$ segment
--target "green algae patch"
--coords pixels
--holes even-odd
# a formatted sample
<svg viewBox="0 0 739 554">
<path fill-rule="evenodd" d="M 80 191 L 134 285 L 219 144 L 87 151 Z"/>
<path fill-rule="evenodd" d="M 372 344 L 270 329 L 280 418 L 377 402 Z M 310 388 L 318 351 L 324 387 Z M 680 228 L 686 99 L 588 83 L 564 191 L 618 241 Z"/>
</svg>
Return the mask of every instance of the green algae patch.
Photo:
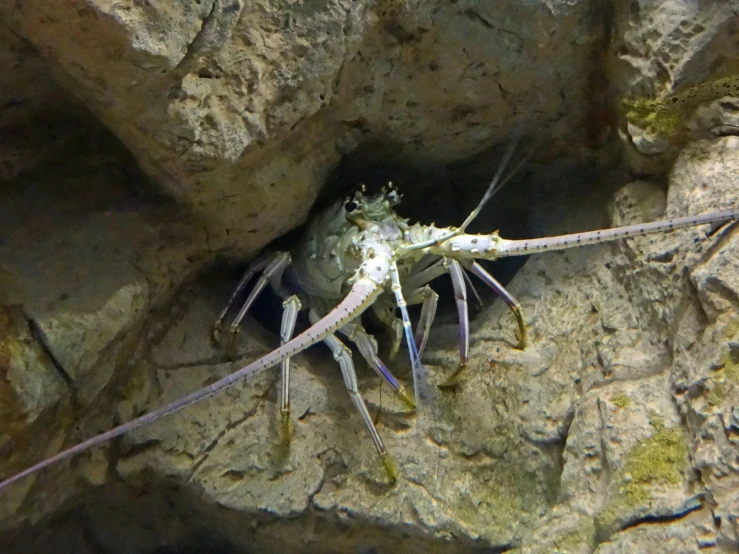
<svg viewBox="0 0 739 554">
<path fill-rule="evenodd" d="M 688 448 L 682 429 L 676 428 L 662 428 L 656 432 L 654 436 L 636 445 L 626 456 L 624 468 L 625 472 L 631 475 L 632 480 L 627 486 L 660 482 L 676 485 L 683 481 L 684 473 L 687 464 Z"/>
<path fill-rule="evenodd" d="M 595 536 L 596 530 L 594 521 L 590 518 L 583 517 L 584 523 L 579 527 L 568 532 L 554 539 L 553 544 L 555 548 L 554 552 L 564 554 L 568 554 L 574 552 L 582 552 L 584 544 L 591 550 L 596 546 Z"/>
<path fill-rule="evenodd" d="M 611 399 L 611 403 L 619 408 L 627 408 L 631 403 L 631 399 L 623 393 L 615 394 Z"/>
<path fill-rule="evenodd" d="M 683 431 L 679 428 L 666 428 L 661 417 L 652 414 L 649 421 L 656 430 L 653 436 L 637 444 L 624 456 L 624 466 L 614 472 L 612 487 L 619 486 L 617 490 L 611 493 L 611 498 L 607 506 L 597 517 L 600 536 L 606 538 L 616 531 L 622 522 L 630 519 L 647 508 L 652 499 L 649 487 L 658 484 L 670 486 L 677 486 L 684 481 L 684 473 L 687 467 L 688 447 Z"/>
<path fill-rule="evenodd" d="M 674 137 L 684 127 L 684 121 L 688 118 L 695 108 L 704 103 L 719 99 L 725 96 L 739 96 L 739 74 L 729 74 L 710 79 L 688 87 L 684 87 L 672 93 L 660 95 L 656 98 L 641 97 L 627 98 L 623 100 L 623 104 L 627 121 L 640 127 L 650 134 L 670 138 Z"/>
<path fill-rule="evenodd" d="M 739 318 L 735 318 L 730 321 L 723 330 L 722 334 L 728 343 L 728 352 L 721 358 L 722 367 L 718 370 L 723 373 L 724 380 L 739 384 L 739 350 L 735 341 L 739 340 Z"/>
<path fill-rule="evenodd" d="M 732 388 L 739 386 L 739 346 L 737 342 L 739 338 L 739 318 L 733 318 L 721 330 L 722 337 L 727 343 L 728 349 L 721 357 L 718 364 L 713 366 L 707 384 L 709 389 L 705 394 L 705 399 L 711 407 L 723 406 L 727 398 L 732 396 Z"/>
<path fill-rule="evenodd" d="M 722 357 L 721 362 L 722 365 L 711 375 L 709 389 L 705 396 L 707 402 L 712 406 L 722 406 L 727 397 L 727 392 L 739 384 L 739 361 L 736 360 L 737 355 L 731 351 Z"/>
<path fill-rule="evenodd" d="M 665 429 L 664 419 L 661 415 L 654 411 L 650 411 L 649 416 L 649 421 L 651 426 L 658 431 L 661 431 Z"/>
<path fill-rule="evenodd" d="M 728 322 L 724 328 L 722 332 L 725 339 L 730 341 L 739 337 L 739 318 L 735 318 Z"/>
<path fill-rule="evenodd" d="M 706 395 L 706 399 L 708 403 L 712 406 L 718 406 L 722 405 L 726 395 L 724 388 L 724 384 L 713 380 L 711 388 Z"/>
<path fill-rule="evenodd" d="M 521 526 L 525 527 L 533 523 L 535 514 L 550 510 L 554 500 L 548 485 L 550 480 L 547 476 L 535 475 L 523 469 L 524 464 L 519 461 L 508 460 L 501 462 L 496 462 L 488 467 L 475 468 L 474 477 L 477 482 L 471 495 L 448 500 L 447 505 L 459 520 L 472 527 L 480 529 L 483 535 L 490 537 L 505 537 L 510 535 L 511 530 Z M 554 474 L 554 469 L 545 472 Z"/>
<path fill-rule="evenodd" d="M 726 380 L 735 383 L 739 383 L 739 360 L 735 359 L 737 357 L 735 353 L 729 352 L 722 359 L 723 366 L 721 370 Z"/>
<path fill-rule="evenodd" d="M 625 99 L 623 103 L 626 110 L 626 119 L 631 123 L 643 129 L 649 134 L 663 136 L 669 138 L 676 134 L 681 125 L 681 113 L 672 106 L 665 104 L 663 99 L 650 99 L 642 97 L 638 97 L 633 99 Z"/>
</svg>

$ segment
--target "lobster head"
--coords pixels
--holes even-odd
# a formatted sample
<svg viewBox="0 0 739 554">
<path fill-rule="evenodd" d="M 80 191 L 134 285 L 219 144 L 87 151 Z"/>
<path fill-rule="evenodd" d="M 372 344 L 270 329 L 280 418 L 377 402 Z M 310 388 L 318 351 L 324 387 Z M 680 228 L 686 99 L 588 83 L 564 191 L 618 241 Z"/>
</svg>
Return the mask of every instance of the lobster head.
<svg viewBox="0 0 739 554">
<path fill-rule="evenodd" d="M 361 223 L 371 221 L 380 222 L 392 217 L 395 215 L 393 208 L 400 203 L 401 196 L 390 181 L 387 186 L 383 186 L 379 195 L 365 195 L 366 189 L 364 185 L 361 185 L 360 189 L 356 191 L 353 198 L 347 198 L 344 204 L 346 218 L 353 223 L 361 225 Z"/>
</svg>

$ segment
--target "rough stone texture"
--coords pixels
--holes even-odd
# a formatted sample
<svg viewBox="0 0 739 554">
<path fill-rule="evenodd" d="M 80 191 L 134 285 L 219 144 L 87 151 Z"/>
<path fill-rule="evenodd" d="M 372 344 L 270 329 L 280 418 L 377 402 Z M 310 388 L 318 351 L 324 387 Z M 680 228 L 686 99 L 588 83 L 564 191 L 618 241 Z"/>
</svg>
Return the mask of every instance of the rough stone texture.
<svg viewBox="0 0 739 554">
<path fill-rule="evenodd" d="M 701 3 L 669 0 L 647 1 L 638 0 L 631 2 L 614 2 L 613 21 L 611 77 L 619 99 L 625 101 L 625 115 L 628 122 L 621 132 L 632 165 L 640 170 L 658 173 L 667 170 L 684 142 L 691 138 L 715 135 L 736 134 L 736 110 L 732 106 L 739 96 L 739 23 L 737 15 L 739 4 L 736 0 Z M 710 113 L 695 109 L 714 100 Z"/>
<path fill-rule="evenodd" d="M 659 554 L 706 552 L 716 552 L 715 526 L 711 519 L 710 514 L 705 512 L 701 512 L 689 516 L 677 522 L 658 525 L 643 525 L 629 529 L 615 536 L 613 540 L 603 544 L 595 550 L 595 554 L 624 554 L 643 551 Z M 731 548 L 723 551 L 732 552 Z"/>
<path fill-rule="evenodd" d="M 737 297 L 725 294 L 725 287 L 703 285 L 713 264 L 722 267 L 721 281 L 732 283 L 738 267 L 729 261 L 737 240 L 732 228 L 711 240 L 703 227 L 660 237 L 532 257 L 508 287 L 524 306 L 532 333 L 530 346 L 522 352 L 513 348 L 512 320 L 505 307 L 495 304 L 476 320 L 471 365 L 455 392 L 437 393 L 435 408 L 422 410 L 423 435 L 417 435 L 415 418 L 385 391 L 380 400 L 377 379 L 366 371 L 361 388 L 373 411 L 382 406 L 378 427 L 400 468 L 401 480 L 389 488 L 369 439 L 346 394 L 333 361 L 320 349 L 295 358 L 292 403 L 296 432 L 289 450 L 279 443 L 279 409 L 273 373 L 267 372 L 210 400 L 127 436 L 115 473 L 146 497 L 159 488 L 189 497 L 195 516 L 175 518 L 168 531 L 175 545 L 188 539 L 194 521 L 238 549 L 266 549 L 278 535 L 282 551 L 323 551 L 324 542 L 314 543 L 322 519 L 330 530 L 338 518 L 345 531 L 335 541 L 336 551 L 357 551 L 363 545 L 385 552 L 419 552 L 443 547 L 449 552 L 518 546 L 521 552 L 626 552 L 637 547 L 662 552 L 692 552 L 713 546 L 726 553 L 735 547 L 737 452 L 735 440 L 736 372 L 731 350 Z M 148 346 L 140 351 L 118 410 L 121 420 L 182 396 L 266 352 L 275 341 L 251 325 L 240 344 L 238 364 L 226 364 L 210 344 L 205 329 L 228 292 L 225 280 L 212 277 L 184 290 L 179 300 L 150 323 Z M 614 197 L 612 220 L 623 224 L 666 213 L 696 213 L 719 208 L 738 193 L 733 176 L 739 139 L 732 137 L 695 144 L 684 151 L 673 172 L 667 199 L 659 187 L 643 181 L 624 186 Z M 88 510 L 105 553 L 153 550 L 161 535 L 146 530 L 163 514 L 142 515 L 140 498 L 107 506 L 93 499 Z M 455 363 L 454 326 L 440 327 L 437 340 L 450 346 L 429 352 L 428 363 L 434 382 L 440 382 Z M 566 224 L 554 219 L 538 223 L 558 233 Z M 387 540 L 409 534 L 423 542 Z M 701 307 L 712 294 L 714 315 Z M 601 193 L 580 196 L 582 207 Z M 314 532 L 296 534 L 296 521 Z M 580 219 L 596 222 L 602 216 L 592 213 Z M 372 534 L 374 524 L 382 526 L 385 536 Z M 725 172 L 712 171 L 721 162 Z"/>
<path fill-rule="evenodd" d="M 68 156 L 74 147 L 74 141 L 64 140 L 68 129 L 62 117 L 46 118 L 45 114 L 58 112 L 70 108 L 69 95 L 48 79 L 47 66 L 32 46 L 0 24 L 0 63 L 4 69 L 0 74 L 0 125 L 3 131 L 0 137 L 0 183 L 14 180 L 27 171 L 42 167 Z"/>
<path fill-rule="evenodd" d="M 210 248 L 250 253 L 304 221 L 321 185 L 341 154 L 361 143 L 386 143 L 379 154 L 400 153 L 406 162 L 445 162 L 480 151 L 506 137 L 514 124 L 513 115 L 539 128 L 547 120 L 563 148 L 576 153 L 598 84 L 588 71 L 605 32 L 597 11 L 586 0 L 495 4 L 483 2 L 333 0 L 322 2 L 212 0 L 169 4 L 76 0 L 54 3 L 34 0 L 0 5 L 0 20 L 42 52 L 57 76 L 127 145 L 148 173 L 156 176 L 160 189 L 192 209 L 209 232 Z"/>
<path fill-rule="evenodd" d="M 30 457 L 34 458 L 45 457 L 59 450 L 63 443 L 63 433 L 59 430 L 48 432 L 48 427 L 56 420 L 71 422 L 69 401 L 65 396 L 66 391 L 65 382 L 57 371 L 43 344 L 34 335 L 28 320 L 20 307 L 3 305 L 0 309 L 0 454 L 4 463 L 9 456 L 16 464 L 9 467 L 19 467 Z M 30 481 L 26 487 L 19 487 L 9 492 L 0 506 L 0 520 L 8 520 L 12 518 L 30 488 Z"/>
<path fill-rule="evenodd" d="M 50 147 L 48 157 L 42 154 L 34 165 L 28 142 L 18 141 L 19 146 L 5 176 L 17 176 L 2 183 L 0 194 L 0 300 L 3 324 L 0 363 L 1 412 L 5 414 L 0 429 L 0 463 L 5 473 L 22 469 L 29 461 L 59 450 L 63 443 L 111 426 L 110 410 L 93 404 L 101 399 L 101 392 L 126 365 L 135 345 L 135 337 L 150 310 L 172 294 L 173 288 L 199 265 L 203 234 L 197 226 L 185 225 L 186 218 L 177 207 L 136 192 L 134 185 L 143 175 L 126 172 L 127 155 L 107 133 L 77 110 L 61 115 L 41 101 L 47 127 L 65 135 L 67 144 L 61 153 Z M 79 491 L 74 474 L 53 471 L 45 477 L 45 494 L 30 493 L 36 479 L 29 479 L 2 501 L 2 526 L 39 518 Z M 105 480 L 105 464 L 85 475 L 87 481 L 98 484 Z M 34 503 L 27 513 L 20 506 L 31 497 Z M 34 132 L 22 136 L 33 144 Z M 38 121 L 31 105 L 32 121 Z M 93 458 L 100 462 L 99 452 Z"/>
<path fill-rule="evenodd" d="M 522 554 L 532 554 L 550 552 L 563 552 L 575 554 L 591 554 L 596 542 L 594 521 L 591 517 L 574 511 L 565 505 L 561 504 L 554 507 L 550 513 L 538 523 L 535 529 L 526 540 L 526 544 L 516 551 Z"/>
<path fill-rule="evenodd" d="M 277 339 L 250 321 L 239 345 L 239 362 L 227 364 L 206 333 L 235 279 L 209 270 L 191 282 L 194 271 L 220 251 L 250 253 L 302 221 L 325 178 L 345 152 L 369 164 L 387 159 L 431 173 L 500 142 L 517 123 L 540 134 L 565 162 L 540 161 L 524 188 L 499 197 L 509 221 L 528 218 L 526 234 L 540 236 L 736 206 L 739 144 L 735 136 L 685 146 L 671 171 L 667 195 L 657 180 L 632 182 L 615 192 L 610 219 L 604 207 L 620 174 L 610 166 L 571 174 L 561 167 L 582 166 L 582 158 L 607 153 L 616 102 L 635 94 L 663 101 L 712 73 L 729 70 L 737 49 L 735 3 L 653 2 L 563 2 L 384 1 L 154 3 L 69 0 L 53 3 L 0 4 L 0 137 L 0 472 L 10 474 L 32 461 L 212 381 L 273 348 Z M 15 486 L 0 500 L 0 546 L 4 552 L 156 552 L 162 548 L 286 552 L 461 552 L 517 549 L 523 552 L 730 552 L 738 550 L 739 351 L 737 245 L 734 228 L 712 238 L 702 229 L 541 256 L 529 261 L 508 287 L 523 304 L 532 340 L 525 352 L 514 350 L 512 317 L 498 301 L 475 319 L 470 366 L 456 391 L 436 392 L 433 407 L 422 407 L 420 424 L 368 371 L 360 371 L 361 389 L 403 477 L 395 487 L 389 486 L 332 359 L 321 348 L 295 358 L 292 405 L 296 434 L 289 449 L 279 444 L 277 395 L 271 371 L 106 448 L 76 458 Z M 616 123 L 629 144 L 627 164 L 648 172 L 662 172 L 684 143 L 621 119 Z M 715 97 L 729 81 L 711 81 L 686 127 L 698 136 L 736 133 L 734 101 Z M 428 358 L 434 384 L 456 366 L 455 326 L 441 316 Z M 458 218 L 475 190 L 450 167 L 449 202 L 435 211 Z M 122 141 L 154 183 L 147 181 L 114 141 L 77 102 L 81 102 Z M 417 214 L 438 199 L 419 181 Z M 392 368 L 407 379 L 400 357 Z M 680 97 L 681 110 L 696 107 Z"/>
<path fill-rule="evenodd" d="M 623 72 L 624 80 L 617 83 L 638 89 L 640 93 L 656 94 L 661 92 L 660 87 L 666 88 L 702 76 L 716 68 L 717 61 L 726 62 L 737 57 L 737 45 L 734 41 L 737 31 L 736 10 L 739 5 L 736 1 L 698 3 L 663 0 L 637 0 L 633 2 L 614 2 L 613 24 L 616 31 L 612 45 L 617 53 L 617 70 Z"/>
<path fill-rule="evenodd" d="M 380 429 L 403 474 L 402 482 L 390 488 L 367 435 L 348 397 L 333 361 L 325 353 L 296 358 L 291 408 L 298 421 L 290 450 L 280 445 L 273 374 L 260 374 L 251 385 L 237 386 L 222 399 L 202 404 L 162 425 L 144 428 L 128 437 L 135 454 L 119 461 L 118 470 L 123 477 L 137 483 L 143 470 L 150 468 L 177 481 L 189 481 L 216 504 L 245 514 L 266 510 L 272 515 L 299 516 L 315 511 L 333 514 L 351 514 L 355 526 L 364 520 L 402 531 L 412 523 L 412 534 L 439 539 L 455 536 L 469 547 L 475 542 L 508 544 L 538 515 L 543 515 L 555 497 L 557 466 L 546 451 L 517 438 L 510 428 L 515 425 L 503 404 L 504 389 L 493 374 L 481 377 L 478 386 L 462 397 L 441 405 L 436 416 L 449 430 L 449 444 L 442 448 L 416 434 L 413 417 L 386 389 L 380 398 L 377 380 L 367 375 L 361 388 L 374 413 L 381 401 Z M 122 409 L 124 418 L 152 404 L 142 400 L 154 390 L 157 403 L 172 400 L 243 364 L 271 348 L 252 339 L 248 351 L 257 351 L 234 364 L 203 364 L 203 357 L 218 359 L 201 328 L 216 317 L 218 305 L 211 294 L 207 302 L 198 297 L 182 299 L 187 313 L 169 316 L 178 324 L 170 328 L 138 370 L 142 372 Z M 465 417 L 457 408 L 457 401 L 489 406 L 486 410 Z M 170 365 L 171 353 L 185 343 L 192 360 Z M 284 539 L 285 548 L 300 550 L 304 539 L 300 536 Z M 217 532 L 236 540 L 241 531 L 220 525 Z"/>
</svg>

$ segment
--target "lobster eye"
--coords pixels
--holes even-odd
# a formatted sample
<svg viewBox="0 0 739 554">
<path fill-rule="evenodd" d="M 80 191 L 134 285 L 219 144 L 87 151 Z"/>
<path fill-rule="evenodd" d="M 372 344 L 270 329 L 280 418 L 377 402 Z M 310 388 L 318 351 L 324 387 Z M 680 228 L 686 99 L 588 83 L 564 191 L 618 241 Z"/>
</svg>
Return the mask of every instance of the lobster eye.
<svg viewBox="0 0 739 554">
<path fill-rule="evenodd" d="M 352 200 L 348 200 L 344 205 L 345 209 L 348 213 L 351 213 L 358 210 L 360 208 L 359 207 L 358 203 Z"/>
</svg>

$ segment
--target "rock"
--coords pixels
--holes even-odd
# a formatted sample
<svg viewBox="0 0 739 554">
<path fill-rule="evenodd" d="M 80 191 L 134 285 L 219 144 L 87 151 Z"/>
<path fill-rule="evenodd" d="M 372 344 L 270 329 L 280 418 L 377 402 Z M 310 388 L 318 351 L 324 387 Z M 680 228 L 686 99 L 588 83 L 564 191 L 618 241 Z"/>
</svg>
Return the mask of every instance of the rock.
<svg viewBox="0 0 739 554">
<path fill-rule="evenodd" d="M 61 161 L 70 156 L 81 146 L 77 139 L 79 135 L 73 131 L 73 121 L 79 126 L 79 122 L 74 113 L 78 111 L 70 95 L 49 79 L 45 62 L 28 42 L 2 27 L 0 31 L 0 63 L 6 69 L 0 77 L 0 124 L 3 130 L 0 140 L 0 180 L 6 182 Z"/>
<path fill-rule="evenodd" d="M 615 535 L 609 541 L 602 544 L 595 550 L 595 554 L 610 554 L 629 553 L 637 551 L 644 551 L 660 554 L 702 552 L 717 546 L 715 528 L 708 513 L 698 513 L 676 522 L 669 522 L 659 525 L 645 525 L 625 530 Z"/>
<path fill-rule="evenodd" d="M 6 306 L 19 306 L 11 312 L 13 324 L 7 328 L 12 352 L 0 410 L 9 414 L 6 423 L 13 431 L 3 430 L 4 449 L 0 458 L 3 475 L 20 470 L 31 461 L 47 457 L 63 447 L 112 424 L 110 410 L 99 405 L 126 365 L 139 340 L 138 334 L 151 309 L 166 301 L 175 285 L 198 267 L 202 252 L 200 228 L 183 224 L 187 220 L 176 206 L 135 193 L 129 189 L 132 176 L 113 167 L 115 142 L 98 127 L 78 124 L 70 130 L 74 141 L 96 141 L 101 150 L 98 156 L 88 149 L 82 158 L 73 154 L 63 162 L 56 158 L 54 173 L 30 166 L 19 172 L 16 180 L 4 183 L 0 195 L 0 301 Z M 95 452 L 87 465 L 71 473 L 64 464 L 44 475 L 34 488 L 34 477 L 12 489 L 19 502 L 2 504 L 10 509 L 0 517 L 0 528 L 28 518 L 35 520 L 59 506 L 87 485 L 104 483 L 108 462 Z M 57 125 L 70 125 L 69 118 Z M 32 504 L 20 502 L 33 497 Z M 50 163 L 47 157 L 39 163 Z"/>
<path fill-rule="evenodd" d="M 190 6 L 72 0 L 59 7 L 34 1 L 0 6 L 0 57 L 9 69 L 0 79 L 0 317 L 0 459 L 2 475 L 202 387 L 273 349 L 279 340 L 248 317 L 233 364 L 209 343 L 208 330 L 235 281 L 209 266 L 218 254 L 248 256 L 303 221 L 324 182 L 341 159 L 363 180 L 362 168 L 397 167 L 409 183 L 406 206 L 425 219 L 435 212 L 458 222 L 478 183 L 488 179 L 496 147 L 518 124 L 548 146 L 534 167 L 495 198 L 503 232 L 543 236 L 736 207 L 736 137 L 732 137 L 734 77 L 708 74 L 710 60 L 733 55 L 734 14 L 727 3 L 700 10 L 683 1 L 620 4 L 594 13 L 590 2 L 551 1 L 518 5 L 402 1 L 306 3 L 213 1 Z M 419 552 L 581 552 L 737 550 L 737 486 L 737 258 L 734 226 L 713 234 L 701 228 L 532 257 L 507 286 L 522 304 L 531 340 L 525 351 L 515 349 L 513 316 L 497 301 L 472 322 L 471 362 L 454 390 L 436 391 L 415 417 L 358 362 L 361 392 L 399 470 L 399 483 L 391 486 L 332 359 L 321 346 L 293 358 L 291 409 L 295 432 L 289 447 L 280 441 L 278 399 L 272 370 L 100 449 L 78 456 L 0 493 L 0 544 L 4 552 L 95 551 L 115 553 L 171 550 Z M 432 386 L 442 383 L 457 366 L 455 314 L 443 308 L 426 359 Z M 670 174 L 621 186 L 625 172 L 612 156 L 615 126 L 627 140 L 626 163 L 643 174 L 661 174 L 677 155 Z M 637 94 L 631 116 L 609 102 L 611 86 L 620 98 Z M 392 367 L 408 385 L 409 373 L 402 350 Z M 494 218 L 485 215 L 477 223 L 489 233 Z M 680 107 L 679 118 L 663 104 L 672 98 Z M 685 129 L 709 140 L 687 143 Z M 106 127 L 131 150 L 132 161 Z"/>
<path fill-rule="evenodd" d="M 439 165 L 478 152 L 501 141 L 512 128 L 511 116 L 525 114 L 529 128 L 551 127 L 561 147 L 579 157 L 583 145 L 581 124 L 591 121 L 588 113 L 603 109 L 601 83 L 589 76 L 594 49 L 603 39 L 603 23 L 593 15 L 588 2 L 559 1 L 497 7 L 477 2 L 458 4 L 396 0 L 379 2 L 335 0 L 309 7 L 274 0 L 261 4 L 232 0 L 162 7 L 143 5 L 131 0 L 114 4 L 97 0 L 76 0 L 55 7 L 33 0 L 20 9 L 13 4 L 0 6 L 0 20 L 35 47 L 49 63 L 54 75 L 124 142 L 161 191 L 189 208 L 207 230 L 212 249 L 248 255 L 304 221 L 324 181 L 341 156 L 361 144 L 393 143 L 374 153 L 377 162 L 398 155 L 407 163 Z"/>
<path fill-rule="evenodd" d="M 58 370 L 36 323 L 27 316 L 19 306 L 0 305 L 0 461 L 3 467 L 16 472 L 23 469 L 29 457 L 44 458 L 56 452 L 64 442 L 64 429 L 54 428 L 53 422 L 57 419 L 69 425 L 71 421 L 70 395 L 68 377 Z M 12 520 L 18 516 L 24 499 L 33 484 L 33 479 L 28 479 L 18 487 L 5 494 L 0 510 L 0 521 Z"/>
<path fill-rule="evenodd" d="M 295 431 L 289 448 L 280 443 L 279 408 L 273 371 L 256 376 L 249 384 L 232 388 L 224 396 L 130 434 L 127 441 L 132 455 L 123 457 L 117 467 L 119 474 L 134 484 L 143 484 L 151 473 L 180 482 L 189 482 L 215 503 L 234 513 L 297 517 L 307 520 L 312 512 L 350 515 L 354 521 L 371 521 L 398 532 L 412 522 L 427 540 L 444 543 L 453 535 L 469 546 L 488 543 L 507 544 L 526 527 L 521 521 L 544 514 L 550 501 L 556 468 L 548 452 L 522 441 L 491 443 L 489 436 L 510 437 L 510 417 L 501 408 L 472 417 L 456 411 L 457 403 L 484 402 L 501 395 L 491 376 L 453 401 L 437 407 L 427 425 L 439 424 L 442 434 L 452 416 L 458 437 L 450 434 L 448 447 L 424 441 L 412 430 L 413 414 L 380 411 L 379 428 L 403 475 L 402 481 L 391 487 L 359 417 L 349 399 L 333 360 L 324 352 L 293 358 L 291 405 Z M 135 387 L 126 393 L 131 398 L 143 398 L 152 390 L 158 404 L 171 401 L 234 369 L 232 363 L 162 367 L 148 359 L 136 367 Z M 209 348 L 202 323 L 215 320 L 219 306 L 201 296 L 205 291 L 201 288 L 181 304 L 190 307 L 157 345 L 155 360 L 170 360 L 170 352 L 186 342 L 207 359 L 216 355 Z M 270 348 L 249 332 L 250 343 L 237 368 Z M 375 374 L 363 374 L 361 390 L 368 398 L 377 397 Z M 224 523 L 218 532 L 237 540 L 241 532 L 235 519 L 236 528 Z M 125 402 L 123 419 L 148 407 L 134 400 L 135 408 Z M 294 537 L 284 548 L 299 549 L 300 537 Z M 384 391 L 382 405 L 399 401 Z M 510 514 L 501 519 L 503 505 Z"/>
<path fill-rule="evenodd" d="M 613 5 L 613 38 L 610 47 L 613 58 L 610 77 L 619 92 L 627 122 L 621 134 L 628 151 L 640 153 L 627 158 L 635 169 L 655 174 L 668 170 L 683 145 L 691 138 L 704 138 L 713 134 L 736 134 L 735 113 L 731 106 L 739 93 L 739 80 L 730 61 L 739 55 L 736 39 L 736 2 L 726 2 L 704 7 L 685 1 L 663 0 L 656 2 L 632 2 Z"/>
<path fill-rule="evenodd" d="M 174 485 L 197 513 L 208 514 L 217 506 L 219 517 L 206 516 L 209 531 L 238 549 L 267 547 L 272 536 L 259 526 L 244 528 L 243 518 L 267 518 L 284 551 L 305 550 L 305 535 L 286 533 L 288 521 L 308 527 L 338 517 L 347 530 L 342 539 L 345 549 L 354 550 L 363 544 L 386 545 L 385 551 L 413 551 L 412 546 L 387 545 L 370 531 L 376 525 L 391 537 L 410 529 L 425 547 L 458 549 L 519 547 L 521 552 L 544 552 L 556 548 L 582 552 L 608 552 L 662 540 L 667 546 L 733 544 L 735 449 L 731 432 L 731 337 L 723 366 L 706 354 L 727 331 L 702 317 L 697 293 L 689 294 L 692 272 L 720 256 L 722 238 L 706 238 L 704 229 L 690 229 L 659 237 L 631 239 L 621 244 L 534 256 L 508 287 L 522 302 L 531 328 L 531 346 L 522 352 L 513 348 L 511 317 L 505 306 L 494 305 L 476 320 L 470 364 L 455 392 L 436 393 L 435 406 L 425 408 L 421 440 L 412 414 L 393 408 L 379 413 L 378 428 L 398 465 L 401 480 L 391 487 L 331 360 L 321 349 L 293 358 L 291 403 L 295 433 L 289 448 L 280 442 L 278 396 L 273 383 L 274 371 L 261 373 L 248 382 L 127 436 L 115 472 L 134 489 L 155 497 Z M 118 415 L 123 420 L 175 399 L 226 374 L 272 348 L 276 341 L 250 324 L 238 344 L 239 363 L 229 365 L 207 340 L 207 329 L 228 294 L 227 281 L 204 277 L 150 323 L 151 346 L 139 349 Z M 619 225 L 657 217 L 666 208 L 669 213 L 713 210 L 733 184 L 730 177 L 711 181 L 712 188 L 694 187 L 695 171 L 722 163 L 733 137 L 700 144 L 701 157 L 687 150 L 674 171 L 667 201 L 658 186 L 639 181 L 622 188 L 614 197 L 612 214 Z M 144 550 L 156 537 L 146 530 L 158 516 L 138 514 L 137 500 L 113 502 L 108 508 L 92 500 L 107 551 Z M 435 383 L 441 382 L 455 362 L 454 325 L 438 328 L 439 341 L 426 360 Z M 374 410 L 396 400 L 378 394 L 376 376 L 362 371 L 361 390 Z M 186 540 L 190 532 L 187 525 L 171 528 L 173 544 Z M 125 542 L 114 539 L 124 530 L 113 522 L 127 520 Z M 317 531 L 312 537 L 320 544 L 329 539 Z M 728 524 L 715 527 L 716 515 Z"/>
<path fill-rule="evenodd" d="M 595 543 L 595 526 L 592 518 L 573 511 L 563 505 L 558 505 L 553 508 L 551 512 L 540 520 L 524 540 L 522 546 L 514 551 L 524 554 L 531 554 L 555 552 L 565 552 L 575 554 L 592 554 Z"/>
</svg>

